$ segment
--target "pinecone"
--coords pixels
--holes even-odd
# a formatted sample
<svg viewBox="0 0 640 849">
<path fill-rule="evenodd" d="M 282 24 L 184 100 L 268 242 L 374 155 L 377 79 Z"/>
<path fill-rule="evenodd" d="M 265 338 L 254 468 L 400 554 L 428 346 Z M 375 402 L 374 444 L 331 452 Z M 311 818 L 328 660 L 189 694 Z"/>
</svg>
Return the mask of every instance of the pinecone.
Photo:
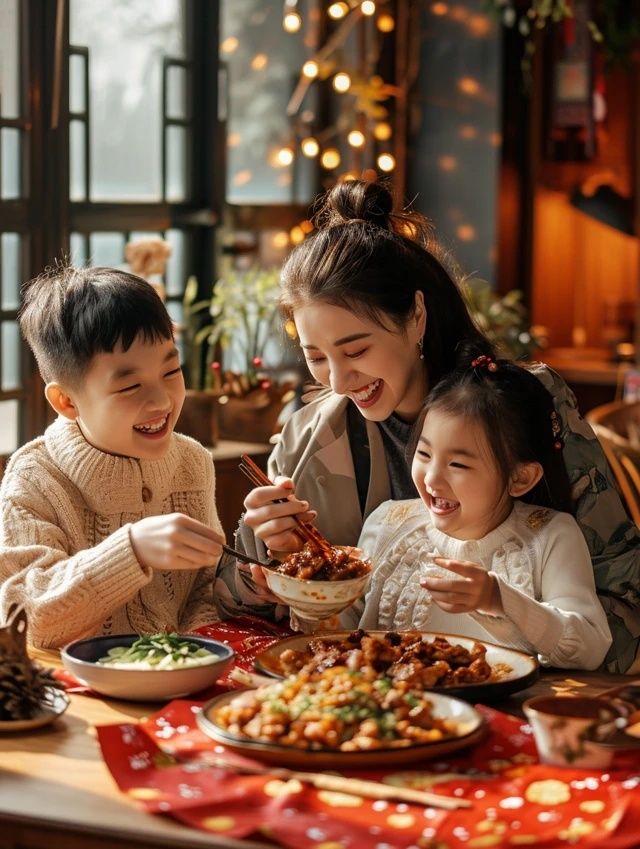
<svg viewBox="0 0 640 849">
<path fill-rule="evenodd" d="M 31 662 L 26 649 L 26 616 L 22 610 L 10 610 L 8 624 L 0 629 L 0 721 L 8 721 L 32 718 L 43 706 L 52 704 L 57 690 L 64 690 L 64 685 L 56 680 L 50 670 L 46 670 Z"/>
</svg>

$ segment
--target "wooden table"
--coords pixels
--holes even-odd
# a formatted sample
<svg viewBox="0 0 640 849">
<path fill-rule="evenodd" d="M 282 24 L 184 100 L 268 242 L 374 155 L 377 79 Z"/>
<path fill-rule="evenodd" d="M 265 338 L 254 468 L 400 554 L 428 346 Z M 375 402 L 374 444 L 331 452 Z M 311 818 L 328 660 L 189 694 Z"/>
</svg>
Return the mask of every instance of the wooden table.
<svg viewBox="0 0 640 849">
<path fill-rule="evenodd" d="M 202 847 L 224 847 L 242 849 L 266 849 L 274 845 L 250 840 L 236 840 L 190 829 L 169 818 L 150 815 L 139 810 L 118 789 L 102 759 L 94 731 L 94 725 L 136 720 L 157 710 L 160 706 L 71 694 L 71 703 L 64 716 L 52 725 L 32 732 L 0 734 L 0 849 L 110 849 L 116 846 L 128 849 L 159 847 Z M 491 706 L 518 715 L 522 702 L 533 695 L 552 694 L 556 686 L 567 686 L 567 681 L 585 683 L 580 692 L 592 695 L 630 679 L 622 675 L 555 670 L 545 672 L 533 686 Z M 34 657 L 46 666 L 61 666 L 57 652 L 34 651 Z"/>
</svg>

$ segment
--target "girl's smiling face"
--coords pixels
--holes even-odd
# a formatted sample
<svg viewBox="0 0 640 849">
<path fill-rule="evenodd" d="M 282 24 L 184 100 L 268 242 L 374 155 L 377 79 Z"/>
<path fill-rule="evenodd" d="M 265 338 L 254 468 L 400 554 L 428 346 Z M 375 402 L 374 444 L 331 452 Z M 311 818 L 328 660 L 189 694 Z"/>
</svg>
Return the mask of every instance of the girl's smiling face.
<svg viewBox="0 0 640 849">
<path fill-rule="evenodd" d="M 435 527 L 450 536 L 462 540 L 479 540 L 500 525 L 510 514 L 513 503 L 509 490 L 509 482 L 504 481 L 491 451 L 484 428 L 479 421 L 433 409 L 427 413 L 412 464 L 412 476 L 421 497 L 431 514 Z"/>
<path fill-rule="evenodd" d="M 372 421 L 384 421 L 394 412 L 407 421 L 414 421 L 422 406 L 427 388 L 426 365 L 419 355 L 418 342 L 423 336 L 426 318 L 422 294 L 418 293 L 415 312 L 402 333 L 388 321 L 386 329 L 370 319 L 342 307 L 315 301 L 299 307 L 294 311 L 294 319 L 302 349 L 311 374 L 320 383 L 331 388 L 337 395 L 345 395 L 352 399 L 364 417 Z"/>
</svg>

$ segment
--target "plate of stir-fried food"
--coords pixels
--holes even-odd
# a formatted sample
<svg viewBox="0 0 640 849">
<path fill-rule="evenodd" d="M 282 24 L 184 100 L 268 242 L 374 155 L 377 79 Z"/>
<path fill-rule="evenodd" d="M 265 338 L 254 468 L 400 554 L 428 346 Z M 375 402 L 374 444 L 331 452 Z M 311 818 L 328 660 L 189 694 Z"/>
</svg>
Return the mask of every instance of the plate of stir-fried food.
<svg viewBox="0 0 640 849">
<path fill-rule="evenodd" d="M 393 682 L 391 678 L 372 669 L 349 669 L 343 665 L 316 671 L 304 670 L 257 689 L 223 694 L 208 702 L 198 715 L 198 724 L 206 734 L 229 748 L 258 759 L 281 765 L 318 766 L 367 766 L 372 768 L 385 764 L 422 760 L 449 753 L 477 742 L 484 735 L 485 721 L 481 714 L 466 702 L 438 693 L 423 692 L 406 681 Z"/>
<path fill-rule="evenodd" d="M 440 692 L 472 700 L 498 698 L 525 688 L 535 681 L 539 673 L 538 659 L 523 652 L 462 636 L 414 631 L 370 631 L 359 630 L 289 637 L 279 641 L 257 656 L 255 662 L 257 671 L 280 678 L 301 671 L 313 672 L 342 665 L 350 669 L 371 669 L 396 681 L 405 681 L 419 689 Z"/>
</svg>

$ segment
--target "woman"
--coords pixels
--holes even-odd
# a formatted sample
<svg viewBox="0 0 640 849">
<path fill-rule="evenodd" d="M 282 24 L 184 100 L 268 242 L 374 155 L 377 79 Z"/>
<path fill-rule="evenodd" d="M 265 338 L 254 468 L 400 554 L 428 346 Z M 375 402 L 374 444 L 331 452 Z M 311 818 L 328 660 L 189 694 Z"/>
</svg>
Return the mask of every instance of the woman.
<svg viewBox="0 0 640 849">
<path fill-rule="evenodd" d="M 454 368 L 458 343 L 475 341 L 489 351 L 490 345 L 472 322 L 461 295 L 430 237 L 426 221 L 416 213 L 393 213 L 391 193 L 381 185 L 350 180 L 329 191 L 312 236 L 292 252 L 282 271 L 282 312 L 293 322 L 312 377 L 324 388 L 288 420 L 270 459 L 268 473 L 277 486 L 256 488 L 245 498 L 246 511 L 235 541 L 252 556 L 263 557 L 267 549 L 290 552 L 301 547 L 293 516 L 311 520 L 332 542 L 355 545 L 365 519 L 382 501 L 417 497 L 405 449 L 429 388 Z M 626 515 L 603 454 L 593 432 L 578 414 L 574 396 L 560 377 L 542 364 L 533 371 L 551 393 L 559 416 L 563 455 L 574 494 L 574 513 L 589 547 L 599 595 L 606 612 L 614 640 L 604 664 L 611 671 L 640 672 L 640 533 Z M 261 615 L 284 616 L 284 609 L 274 610 L 263 587 L 256 585 L 257 569 L 250 573 L 223 557 L 217 586 L 221 608 L 229 614 L 250 607 Z"/>
</svg>

